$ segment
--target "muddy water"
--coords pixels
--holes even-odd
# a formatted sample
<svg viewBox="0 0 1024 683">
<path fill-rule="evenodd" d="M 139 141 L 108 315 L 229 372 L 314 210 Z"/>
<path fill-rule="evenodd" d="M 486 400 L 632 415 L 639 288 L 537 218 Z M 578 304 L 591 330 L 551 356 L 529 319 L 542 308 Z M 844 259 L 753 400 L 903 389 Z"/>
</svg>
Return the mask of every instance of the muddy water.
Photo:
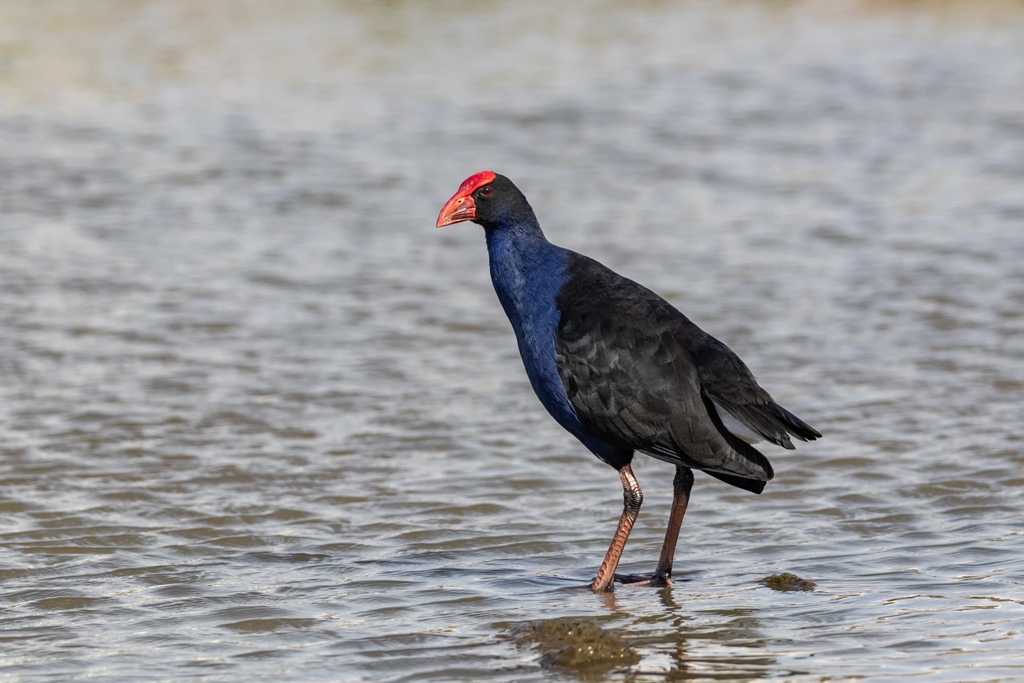
<svg viewBox="0 0 1024 683">
<path fill-rule="evenodd" d="M 1015 3 L 595 3 L 568 13 L 546 3 L 20 2 L 0 6 L 0 676 L 6 680 L 635 680 L 1020 680 L 1024 667 L 1024 8 Z M 741 354 L 772 394 L 827 435 L 821 442 L 771 455 L 778 477 L 757 497 L 698 474 L 670 591 L 627 587 L 602 598 L 579 588 L 595 574 L 621 508 L 619 479 L 553 423 L 532 395 L 487 276 L 483 238 L 475 225 L 433 230 L 437 210 L 464 177 L 485 167 L 507 173 L 526 191 L 553 241 L 588 253 L 659 291 Z M 671 468 L 645 459 L 634 468 L 647 496 L 622 566 L 633 573 L 654 568 L 670 499 Z"/>
</svg>

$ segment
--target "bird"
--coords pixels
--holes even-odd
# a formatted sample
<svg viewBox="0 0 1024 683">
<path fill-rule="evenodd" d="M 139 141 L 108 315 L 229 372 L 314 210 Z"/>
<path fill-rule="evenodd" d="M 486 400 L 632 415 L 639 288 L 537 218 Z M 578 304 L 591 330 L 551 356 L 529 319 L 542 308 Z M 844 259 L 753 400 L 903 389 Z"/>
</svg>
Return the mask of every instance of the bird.
<svg viewBox="0 0 1024 683">
<path fill-rule="evenodd" d="M 677 538 L 690 498 L 694 468 L 733 486 L 759 494 L 774 474 L 771 464 L 752 444 L 765 441 L 793 450 L 791 437 L 810 442 L 823 435 L 774 401 L 743 362 L 729 347 L 700 328 L 662 297 L 591 258 L 548 242 L 527 198 L 508 177 L 483 170 L 468 177 L 439 212 L 437 228 L 471 220 L 483 227 L 493 287 L 514 331 L 525 370 L 534 392 L 553 419 L 602 461 L 617 470 L 623 487 L 623 510 L 608 550 L 590 587 L 595 593 L 613 591 L 615 582 L 670 587 Z M 644 495 L 630 465 L 638 452 L 674 465 L 673 500 L 659 561 L 652 575 L 622 575 L 615 572 Z"/>
</svg>

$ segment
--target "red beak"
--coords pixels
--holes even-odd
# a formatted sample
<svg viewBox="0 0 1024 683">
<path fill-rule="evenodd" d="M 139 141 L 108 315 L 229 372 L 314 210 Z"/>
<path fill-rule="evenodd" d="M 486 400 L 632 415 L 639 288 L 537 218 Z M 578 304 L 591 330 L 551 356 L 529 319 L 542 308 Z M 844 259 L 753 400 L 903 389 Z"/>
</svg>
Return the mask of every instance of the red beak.
<svg viewBox="0 0 1024 683">
<path fill-rule="evenodd" d="M 441 210 L 436 224 L 437 228 L 468 220 L 476 219 L 476 207 L 471 194 L 484 185 L 495 180 L 496 174 L 490 171 L 481 171 L 467 178 L 461 185 L 455 195 L 451 197 Z"/>
<path fill-rule="evenodd" d="M 444 206 L 441 211 L 437 220 L 436 226 L 438 228 L 460 222 L 474 219 L 476 211 L 475 203 L 471 197 L 463 193 L 460 189 Z"/>
</svg>

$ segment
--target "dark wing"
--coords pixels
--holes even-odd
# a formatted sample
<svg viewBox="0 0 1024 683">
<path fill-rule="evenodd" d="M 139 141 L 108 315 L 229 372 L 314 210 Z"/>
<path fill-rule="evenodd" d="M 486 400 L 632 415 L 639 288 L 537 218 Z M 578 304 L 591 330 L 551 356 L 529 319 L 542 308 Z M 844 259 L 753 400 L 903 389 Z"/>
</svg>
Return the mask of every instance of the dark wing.
<svg viewBox="0 0 1024 683">
<path fill-rule="evenodd" d="M 573 407 L 588 433 L 619 447 L 640 450 L 669 461 L 701 469 L 735 485 L 759 492 L 774 473 L 766 457 L 725 429 L 704 386 L 695 351 L 702 350 L 711 338 L 656 294 L 588 258 L 571 252 L 568 258 L 569 278 L 556 299 L 561 316 L 555 344 L 559 373 Z M 712 371 L 712 380 L 725 381 L 728 369 L 723 366 Z M 751 385 L 761 391 L 750 376 Z"/>
<path fill-rule="evenodd" d="M 723 343 L 705 333 L 702 341 L 690 349 L 698 374 L 703 391 L 716 404 L 757 434 L 771 442 L 789 449 L 795 448 L 789 437 L 790 433 L 802 441 L 810 441 L 820 437 L 820 433 L 781 406 L 775 403 L 771 396 L 758 385 L 755 378 L 740 358 Z"/>
</svg>

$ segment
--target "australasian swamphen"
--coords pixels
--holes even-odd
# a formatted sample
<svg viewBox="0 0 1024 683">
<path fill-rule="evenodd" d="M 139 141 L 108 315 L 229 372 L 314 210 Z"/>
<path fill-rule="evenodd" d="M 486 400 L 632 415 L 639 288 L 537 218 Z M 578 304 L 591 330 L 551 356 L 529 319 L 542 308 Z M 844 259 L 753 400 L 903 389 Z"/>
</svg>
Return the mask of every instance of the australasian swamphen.
<svg viewBox="0 0 1024 683">
<path fill-rule="evenodd" d="M 440 212 L 437 228 L 468 220 L 484 227 L 493 286 L 516 334 L 521 356 L 534 391 L 553 418 L 603 461 L 618 470 L 624 490 L 624 509 L 607 554 L 590 588 L 596 592 L 611 590 L 615 581 L 669 585 L 676 542 L 693 483 L 692 469 L 698 469 L 736 487 L 759 494 L 774 474 L 769 460 L 750 444 L 763 439 L 792 450 L 790 435 L 809 442 L 822 434 L 779 405 L 759 386 L 749 369 L 726 345 L 704 332 L 660 296 L 591 259 L 548 242 L 526 197 L 508 178 L 485 170 L 466 179 Z M 676 466 L 673 503 L 659 563 L 652 577 L 616 576 L 615 569 L 642 502 L 642 492 L 630 467 L 636 450 Z"/>
</svg>

